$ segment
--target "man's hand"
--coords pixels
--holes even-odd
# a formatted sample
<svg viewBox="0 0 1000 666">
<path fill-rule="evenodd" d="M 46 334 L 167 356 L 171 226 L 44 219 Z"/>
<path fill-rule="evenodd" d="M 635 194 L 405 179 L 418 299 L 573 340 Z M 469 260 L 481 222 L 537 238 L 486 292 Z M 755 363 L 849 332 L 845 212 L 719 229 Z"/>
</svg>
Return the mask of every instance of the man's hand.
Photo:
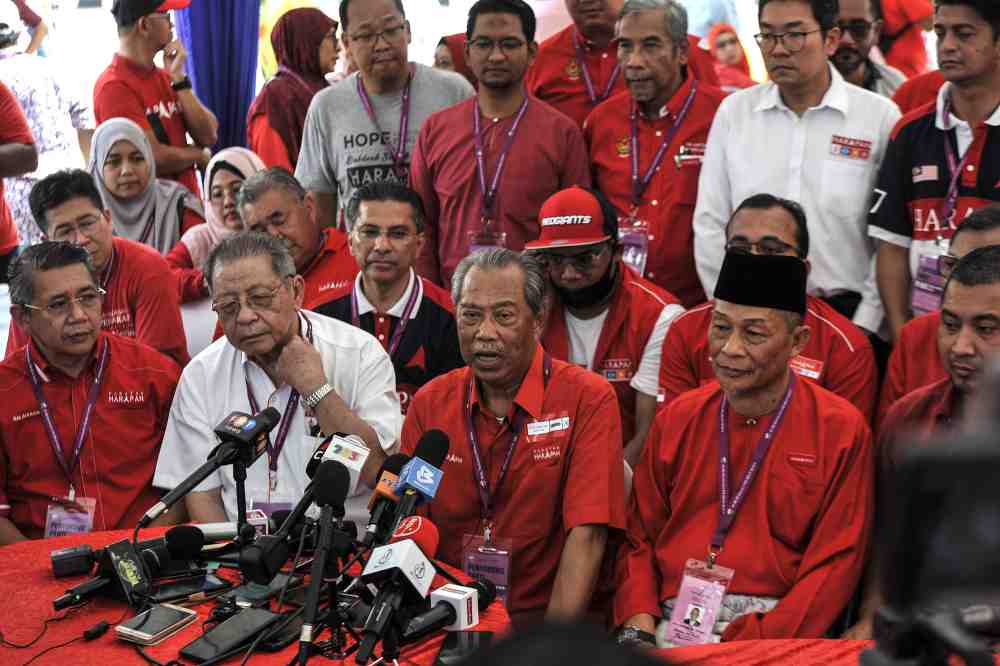
<svg viewBox="0 0 1000 666">
<path fill-rule="evenodd" d="M 841 639 L 848 640 L 873 640 L 873 621 L 871 616 L 868 617 L 860 619 L 857 623 L 848 629 L 841 637 Z"/>
<path fill-rule="evenodd" d="M 174 82 L 181 81 L 187 76 L 185 66 L 188 54 L 180 40 L 174 40 L 166 45 L 163 50 L 164 56 L 163 56 L 165 68 Z"/>
<path fill-rule="evenodd" d="M 281 381 L 288 384 L 298 391 L 300 395 L 305 396 L 313 392 L 327 382 L 322 365 L 322 359 L 318 350 L 299 334 L 290 340 L 283 348 L 277 362 L 277 373 Z"/>
</svg>

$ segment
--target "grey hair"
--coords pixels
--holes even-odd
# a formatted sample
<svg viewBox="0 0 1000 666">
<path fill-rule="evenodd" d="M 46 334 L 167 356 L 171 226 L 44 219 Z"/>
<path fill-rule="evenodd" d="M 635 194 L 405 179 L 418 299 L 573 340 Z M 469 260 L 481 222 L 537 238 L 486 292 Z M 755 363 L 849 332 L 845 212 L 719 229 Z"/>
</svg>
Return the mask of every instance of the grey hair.
<svg viewBox="0 0 1000 666">
<path fill-rule="evenodd" d="M 43 241 L 27 248 L 13 261 L 8 270 L 9 282 L 9 296 L 12 304 L 20 306 L 30 304 L 34 297 L 34 275 L 36 271 L 45 271 L 83 263 L 95 284 L 97 283 L 96 271 L 89 255 L 82 247 L 63 241 Z"/>
<path fill-rule="evenodd" d="M 306 196 L 306 191 L 296 178 L 288 171 L 280 167 L 271 167 L 255 173 L 245 180 L 237 197 L 237 209 L 242 219 L 244 206 L 253 204 L 266 194 L 275 189 L 281 189 L 295 196 L 300 203 Z"/>
<path fill-rule="evenodd" d="M 665 12 L 665 29 L 667 34 L 676 47 L 683 51 L 688 51 L 688 17 L 685 7 L 675 0 L 626 0 L 619 15 L 619 20 L 628 15 L 635 14 L 646 11 L 661 10 Z"/>
<path fill-rule="evenodd" d="M 544 270 L 539 260 L 529 254 L 522 254 L 506 248 L 497 247 L 478 251 L 461 260 L 452 277 L 451 297 L 457 307 L 461 300 L 463 286 L 467 274 L 474 267 L 484 270 L 498 270 L 513 265 L 519 266 L 525 275 L 524 288 L 524 298 L 534 315 L 540 315 L 545 307 L 546 289 L 546 279 Z"/>
<path fill-rule="evenodd" d="M 241 259 L 262 256 L 270 257 L 272 270 L 281 279 L 297 274 L 294 262 L 286 246 L 280 239 L 262 232 L 244 232 L 220 242 L 212 251 L 206 261 L 204 274 L 211 292 L 214 287 L 215 273 L 223 266 Z"/>
</svg>

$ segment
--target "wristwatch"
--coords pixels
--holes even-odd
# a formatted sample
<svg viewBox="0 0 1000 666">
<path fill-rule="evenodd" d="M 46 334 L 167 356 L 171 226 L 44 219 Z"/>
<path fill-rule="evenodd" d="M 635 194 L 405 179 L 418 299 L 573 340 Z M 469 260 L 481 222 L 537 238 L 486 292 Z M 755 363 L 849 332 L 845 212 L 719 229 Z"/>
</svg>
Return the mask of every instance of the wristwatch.
<svg viewBox="0 0 1000 666">
<path fill-rule="evenodd" d="M 180 91 L 190 89 L 192 88 L 192 83 L 189 77 L 184 77 L 183 79 L 171 83 L 171 88 L 175 91 Z"/>
<path fill-rule="evenodd" d="M 334 390 L 333 386 L 328 383 L 324 383 L 312 393 L 303 397 L 303 402 L 311 409 L 315 409 L 322 400 L 330 393 Z"/>
<path fill-rule="evenodd" d="M 654 635 L 639 628 L 634 626 L 623 626 L 618 633 L 616 639 L 617 644 L 622 645 L 633 645 L 644 642 L 655 646 L 656 640 Z"/>
</svg>

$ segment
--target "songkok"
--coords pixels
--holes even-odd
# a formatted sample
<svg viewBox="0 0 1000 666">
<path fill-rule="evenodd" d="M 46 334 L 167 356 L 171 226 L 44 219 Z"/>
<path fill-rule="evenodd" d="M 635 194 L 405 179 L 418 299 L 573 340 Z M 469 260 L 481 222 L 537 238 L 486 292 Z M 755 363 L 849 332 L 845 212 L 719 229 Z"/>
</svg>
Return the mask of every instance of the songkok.
<svg viewBox="0 0 1000 666">
<path fill-rule="evenodd" d="M 807 272 L 806 263 L 797 257 L 778 255 L 758 255 L 741 252 L 727 252 L 714 293 L 716 299 L 739 305 L 768 308 L 797 313 L 804 316 L 806 311 L 806 290 Z"/>
</svg>

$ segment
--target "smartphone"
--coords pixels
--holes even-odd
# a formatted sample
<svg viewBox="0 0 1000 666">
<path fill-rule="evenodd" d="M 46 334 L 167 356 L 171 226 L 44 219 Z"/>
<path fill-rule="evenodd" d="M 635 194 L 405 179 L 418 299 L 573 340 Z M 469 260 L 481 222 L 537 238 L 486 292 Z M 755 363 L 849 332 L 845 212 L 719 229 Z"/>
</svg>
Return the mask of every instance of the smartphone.
<svg viewBox="0 0 1000 666">
<path fill-rule="evenodd" d="M 263 609 L 255 608 L 247 608 L 226 620 L 180 650 L 180 656 L 197 663 L 205 662 L 249 643 L 266 628 L 280 620 L 283 616 Z"/>
<path fill-rule="evenodd" d="M 220 578 L 213 574 L 208 574 L 195 578 L 178 580 L 159 585 L 151 595 L 152 600 L 159 603 L 184 600 L 197 602 L 210 598 L 232 587 L 232 583 Z"/>
<path fill-rule="evenodd" d="M 290 577 L 287 573 L 279 573 L 266 585 L 251 582 L 228 591 L 222 598 L 227 599 L 232 598 L 239 607 L 253 607 L 260 606 L 269 599 L 277 597 Z M 294 576 L 288 584 L 288 591 L 294 590 L 302 584 L 302 577 Z"/>
<path fill-rule="evenodd" d="M 456 632 L 448 632 L 441 649 L 433 666 L 448 666 L 461 663 L 478 650 L 488 646 L 492 643 L 493 632 L 458 631 Z"/>
<path fill-rule="evenodd" d="M 146 611 L 115 627 L 116 634 L 120 639 L 146 646 L 155 645 L 194 621 L 197 617 L 197 612 L 186 608 L 169 604 L 158 604 Z"/>
</svg>

